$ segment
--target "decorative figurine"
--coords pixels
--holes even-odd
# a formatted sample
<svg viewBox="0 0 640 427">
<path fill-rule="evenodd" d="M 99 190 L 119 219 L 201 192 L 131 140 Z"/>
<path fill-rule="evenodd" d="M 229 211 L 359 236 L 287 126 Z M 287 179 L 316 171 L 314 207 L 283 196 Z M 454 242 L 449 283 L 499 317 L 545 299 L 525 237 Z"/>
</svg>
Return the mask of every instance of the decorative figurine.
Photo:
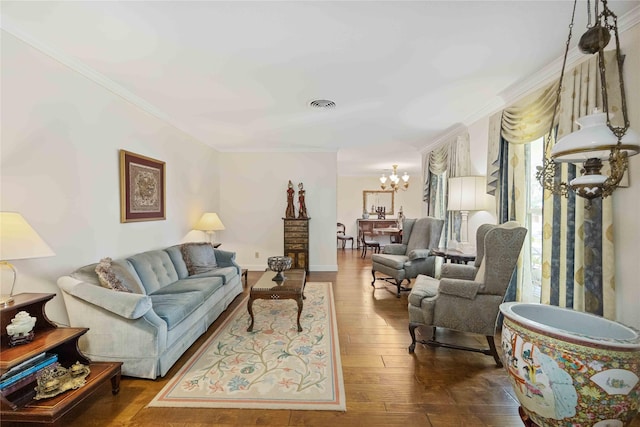
<svg viewBox="0 0 640 427">
<path fill-rule="evenodd" d="M 405 218 L 404 214 L 403 213 L 403 208 L 401 205 L 399 209 L 397 223 L 398 221 L 398 228 L 401 229 L 403 228 L 403 222 Z"/>
<path fill-rule="evenodd" d="M 28 312 L 24 311 L 19 311 L 11 321 L 11 323 L 6 327 L 7 333 L 10 337 L 9 345 L 13 346 L 33 341 L 34 336 L 33 329 L 36 322 L 36 318 L 30 316 Z"/>
<path fill-rule="evenodd" d="M 303 184 L 301 181 L 298 185 L 299 190 L 298 191 L 299 209 L 298 218 L 307 218 L 307 211 L 305 203 L 305 191 L 303 188 Z"/>
<path fill-rule="evenodd" d="M 293 184 L 290 179 L 288 183 L 287 194 L 287 206 L 286 211 L 285 218 L 295 218 L 295 211 L 293 198 L 295 192 Z"/>
</svg>

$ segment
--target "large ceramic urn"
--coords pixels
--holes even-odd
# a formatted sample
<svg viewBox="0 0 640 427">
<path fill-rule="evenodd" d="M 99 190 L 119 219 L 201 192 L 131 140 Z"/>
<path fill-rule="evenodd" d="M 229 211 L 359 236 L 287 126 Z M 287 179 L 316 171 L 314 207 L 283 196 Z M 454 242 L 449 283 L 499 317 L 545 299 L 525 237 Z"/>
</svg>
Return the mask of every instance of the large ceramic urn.
<svg viewBox="0 0 640 427">
<path fill-rule="evenodd" d="M 640 333 L 635 329 L 594 315 L 548 305 L 512 302 L 502 304 L 500 308 L 505 317 L 502 334 L 503 363 L 521 406 L 521 414 L 525 424 L 543 427 L 622 427 L 628 425 L 638 412 L 640 401 Z"/>
</svg>

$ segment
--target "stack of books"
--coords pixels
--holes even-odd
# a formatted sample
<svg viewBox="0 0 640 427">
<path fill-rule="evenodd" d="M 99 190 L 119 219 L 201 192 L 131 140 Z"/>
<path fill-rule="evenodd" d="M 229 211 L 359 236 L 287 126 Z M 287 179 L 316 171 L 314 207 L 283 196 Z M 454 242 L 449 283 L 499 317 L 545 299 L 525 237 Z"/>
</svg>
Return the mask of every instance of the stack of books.
<svg viewBox="0 0 640 427">
<path fill-rule="evenodd" d="M 3 374 L 0 378 L 0 392 L 6 396 L 30 383 L 35 381 L 39 371 L 57 362 L 58 358 L 58 354 L 47 353 L 43 352 L 15 366 Z"/>
</svg>

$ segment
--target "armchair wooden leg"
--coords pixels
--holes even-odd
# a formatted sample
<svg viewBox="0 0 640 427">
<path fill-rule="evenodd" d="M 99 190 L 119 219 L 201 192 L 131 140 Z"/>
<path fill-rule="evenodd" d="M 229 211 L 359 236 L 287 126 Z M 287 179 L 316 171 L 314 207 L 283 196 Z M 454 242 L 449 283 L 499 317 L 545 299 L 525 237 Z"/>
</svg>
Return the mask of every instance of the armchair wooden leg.
<svg viewBox="0 0 640 427">
<path fill-rule="evenodd" d="M 411 344 L 408 348 L 409 353 L 412 354 L 414 353 L 416 345 L 416 341 L 415 330 L 420 324 L 410 322 L 408 328 L 409 328 L 409 332 L 412 339 L 412 343 Z"/>
<path fill-rule="evenodd" d="M 430 339 L 416 341 L 415 334 L 415 329 L 419 326 L 424 326 L 424 325 L 413 323 L 409 323 L 409 329 L 412 339 L 412 343 L 409 348 L 410 354 L 414 351 L 416 342 L 433 347 L 442 347 L 480 353 L 487 355 L 493 356 L 495 362 L 498 368 L 503 366 L 496 348 L 493 336 L 486 336 L 489 347 L 489 349 L 482 349 L 440 342 L 436 340 L 436 327 L 432 327 L 432 335 Z"/>
<path fill-rule="evenodd" d="M 503 365 L 500 358 L 495 345 L 494 337 L 492 336 L 486 336 L 487 341 L 489 346 L 489 351 L 490 353 L 493 357 L 498 367 L 502 367 Z"/>
<path fill-rule="evenodd" d="M 412 338 L 412 342 L 408 349 L 410 354 L 414 352 L 416 346 L 416 342 L 420 342 L 421 344 L 425 344 L 427 345 L 435 340 L 436 327 L 432 327 L 431 339 L 428 341 L 423 340 L 417 341 L 415 333 L 416 328 L 422 326 L 426 326 L 422 324 L 410 322 L 409 325 L 409 332 Z"/>
</svg>

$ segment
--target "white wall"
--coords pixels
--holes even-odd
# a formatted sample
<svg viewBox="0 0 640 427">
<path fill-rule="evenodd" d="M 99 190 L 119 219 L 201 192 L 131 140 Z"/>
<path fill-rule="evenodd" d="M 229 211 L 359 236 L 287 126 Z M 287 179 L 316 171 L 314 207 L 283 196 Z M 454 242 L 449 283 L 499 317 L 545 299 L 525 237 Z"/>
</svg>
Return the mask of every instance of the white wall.
<svg viewBox="0 0 640 427">
<path fill-rule="evenodd" d="M 345 224 L 347 234 L 357 238 L 358 234 L 356 220 L 362 217 L 363 205 L 363 191 L 367 190 L 374 191 L 381 190 L 380 186 L 379 176 L 339 176 L 337 182 L 337 222 L 341 222 Z M 422 194 L 422 185 L 419 177 L 411 177 L 409 187 L 406 191 L 400 190 L 394 195 L 394 215 L 387 215 L 387 218 L 397 218 L 398 209 L 402 206 L 405 217 L 410 218 L 417 218 L 421 216 Z M 335 237 L 333 245 L 335 246 Z"/>
<path fill-rule="evenodd" d="M 289 180 L 293 181 L 296 191 L 294 202 L 298 201 L 298 183 L 303 182 L 306 193 L 306 205 L 309 218 L 310 238 L 309 262 L 311 271 L 337 271 L 337 256 L 335 247 L 336 198 L 337 153 L 220 153 L 221 199 L 220 216 L 226 228 L 219 240 L 223 242 L 223 248 L 237 252 L 237 260 L 242 266 L 251 270 L 262 271 L 266 268 L 268 256 L 283 255 L 283 219 L 287 205 L 287 185 Z"/>
<path fill-rule="evenodd" d="M 630 188 L 618 188 L 613 194 L 614 202 L 614 239 L 615 244 L 617 319 L 621 322 L 640 329 L 640 287 L 639 283 L 640 273 L 640 256 L 637 248 L 640 235 L 640 228 L 638 217 L 640 210 L 640 154 L 629 158 L 629 176 Z M 640 65 L 640 24 L 636 24 L 634 27 L 620 35 L 623 52 L 626 56 L 624 66 L 624 80 L 626 91 L 629 116 L 631 126 L 636 132 L 640 132 Z"/>
<path fill-rule="evenodd" d="M 2 113 L 0 162 L 1 182 L 0 210 L 20 212 L 56 253 L 55 257 L 14 261 L 19 273 L 15 292 L 57 292 L 56 280 L 60 276 L 106 256 L 116 258 L 181 242 L 186 239 L 203 237 L 188 233 L 203 211 L 218 210 L 219 188 L 218 153 L 210 148 L 144 112 L 93 82 L 3 32 L 2 37 Z M 166 162 L 167 220 L 120 224 L 119 181 L 119 149 L 124 149 Z M 47 305 L 47 312 L 52 320 L 67 324 L 62 295 L 58 296 Z M 3 285 L 8 277 L 5 270 Z"/>
</svg>

